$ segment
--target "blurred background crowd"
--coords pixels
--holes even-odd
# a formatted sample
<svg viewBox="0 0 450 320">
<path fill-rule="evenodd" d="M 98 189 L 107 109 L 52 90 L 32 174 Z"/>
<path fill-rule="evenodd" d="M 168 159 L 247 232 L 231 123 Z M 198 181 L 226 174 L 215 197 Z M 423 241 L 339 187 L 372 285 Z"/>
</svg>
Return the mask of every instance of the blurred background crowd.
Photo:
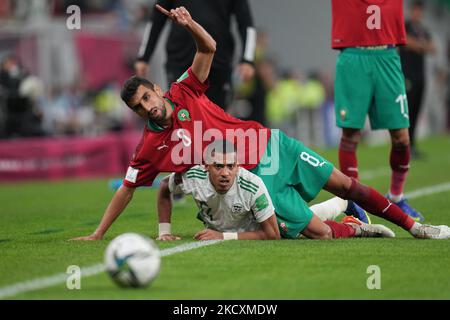
<svg viewBox="0 0 450 320">
<path fill-rule="evenodd" d="M 134 73 L 133 67 L 147 23 L 152 21 L 152 10 L 155 0 L 0 0 L 0 139 L 42 136 L 96 136 L 109 131 L 118 132 L 142 128 L 142 122 L 120 101 L 120 88 L 124 80 Z M 333 99 L 334 66 L 337 53 L 330 47 L 331 15 L 330 0 L 310 1 L 287 1 L 249 0 L 250 6 L 257 32 L 255 64 L 255 75 L 250 81 L 241 81 L 236 77 L 232 78 L 233 99 L 227 110 L 238 117 L 245 119 L 252 118 L 274 128 L 280 128 L 310 145 L 323 146 L 335 146 L 339 140 L 340 130 L 335 126 Z M 435 53 L 426 57 L 426 70 L 427 84 L 424 100 L 424 113 L 418 125 L 419 136 L 450 131 L 450 0 L 426 1 L 423 20 L 436 44 Z M 164 41 L 160 41 L 150 63 L 152 81 L 165 85 L 163 65 L 165 60 Z M 71 5 L 77 5 L 81 10 L 81 30 L 68 30 L 66 23 L 69 15 L 65 10 Z M 382 140 L 382 134 L 370 132 L 366 139 Z M 405 17 L 408 13 L 409 1 L 405 1 Z"/>
</svg>

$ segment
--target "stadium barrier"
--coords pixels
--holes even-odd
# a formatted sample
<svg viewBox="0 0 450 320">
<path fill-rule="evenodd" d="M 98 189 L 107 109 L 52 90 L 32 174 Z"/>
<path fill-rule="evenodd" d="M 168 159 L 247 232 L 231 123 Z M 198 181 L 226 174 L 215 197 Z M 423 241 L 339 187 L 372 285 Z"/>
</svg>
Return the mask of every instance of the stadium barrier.
<svg viewBox="0 0 450 320">
<path fill-rule="evenodd" d="M 0 182 L 6 182 L 30 180 L 55 180 L 65 178 L 80 178 L 103 177 L 125 173 L 128 163 L 141 136 L 141 132 L 132 131 L 121 133 L 111 133 L 96 137 L 35 138 L 31 138 L 0 141 Z"/>
</svg>

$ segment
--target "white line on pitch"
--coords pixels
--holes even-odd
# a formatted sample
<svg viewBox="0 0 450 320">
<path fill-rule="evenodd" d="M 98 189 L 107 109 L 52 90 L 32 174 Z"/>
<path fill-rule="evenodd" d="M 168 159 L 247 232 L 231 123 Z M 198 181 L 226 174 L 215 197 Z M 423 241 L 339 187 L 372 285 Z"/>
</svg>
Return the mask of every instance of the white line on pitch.
<svg viewBox="0 0 450 320">
<path fill-rule="evenodd" d="M 448 191 L 450 190 L 450 182 L 446 182 L 448 183 L 444 183 L 419 189 L 406 194 L 405 195 L 406 198 L 412 199 L 432 194 Z"/>
<path fill-rule="evenodd" d="M 42 289 L 66 282 L 68 274 L 64 273 L 59 273 L 52 276 L 39 278 L 32 280 L 21 282 L 0 288 L 0 299 L 14 296 L 22 293 Z M 160 251 L 163 257 L 178 253 L 183 252 L 218 243 L 222 240 L 209 240 L 211 241 L 192 242 L 166 249 Z M 81 274 L 83 278 L 95 275 L 105 271 L 105 267 L 103 264 L 97 264 L 87 267 L 81 269 Z"/>
</svg>

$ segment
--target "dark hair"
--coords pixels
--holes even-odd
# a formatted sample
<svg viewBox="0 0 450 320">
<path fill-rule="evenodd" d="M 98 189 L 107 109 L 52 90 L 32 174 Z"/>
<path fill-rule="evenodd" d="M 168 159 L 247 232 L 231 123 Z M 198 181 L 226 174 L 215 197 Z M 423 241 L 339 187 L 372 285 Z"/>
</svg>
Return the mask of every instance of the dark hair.
<svg viewBox="0 0 450 320">
<path fill-rule="evenodd" d="M 136 76 L 133 76 L 126 80 L 122 88 L 121 93 L 121 97 L 124 102 L 130 107 L 129 103 L 135 94 L 139 86 L 142 85 L 152 90 L 154 90 L 154 84 L 147 80 L 147 79 Z"/>
<path fill-rule="evenodd" d="M 216 152 L 223 154 L 235 153 L 237 152 L 236 147 L 233 143 L 227 140 L 215 140 L 206 147 L 205 154 L 205 159 L 207 163 L 209 163 L 213 155 Z"/>
</svg>

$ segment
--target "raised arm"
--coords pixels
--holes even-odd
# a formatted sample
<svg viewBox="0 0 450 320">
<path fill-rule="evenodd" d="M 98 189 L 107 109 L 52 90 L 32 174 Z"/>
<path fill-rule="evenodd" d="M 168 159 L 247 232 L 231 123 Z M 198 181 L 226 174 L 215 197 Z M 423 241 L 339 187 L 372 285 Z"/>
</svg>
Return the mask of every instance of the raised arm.
<svg viewBox="0 0 450 320">
<path fill-rule="evenodd" d="M 99 225 L 95 231 L 91 235 L 72 239 L 73 240 L 101 240 L 109 228 L 112 224 L 128 205 L 132 198 L 135 190 L 134 188 L 129 188 L 122 185 L 116 192 L 107 208 Z"/>
<path fill-rule="evenodd" d="M 197 46 L 197 50 L 192 65 L 192 71 L 198 79 L 202 82 L 206 81 L 209 75 L 209 74 L 216 49 L 216 42 L 206 30 L 196 22 L 192 18 L 189 13 L 184 7 L 180 7 L 170 10 L 170 12 L 158 5 L 155 7 L 175 22 L 187 29 L 191 34 Z"/>
</svg>

